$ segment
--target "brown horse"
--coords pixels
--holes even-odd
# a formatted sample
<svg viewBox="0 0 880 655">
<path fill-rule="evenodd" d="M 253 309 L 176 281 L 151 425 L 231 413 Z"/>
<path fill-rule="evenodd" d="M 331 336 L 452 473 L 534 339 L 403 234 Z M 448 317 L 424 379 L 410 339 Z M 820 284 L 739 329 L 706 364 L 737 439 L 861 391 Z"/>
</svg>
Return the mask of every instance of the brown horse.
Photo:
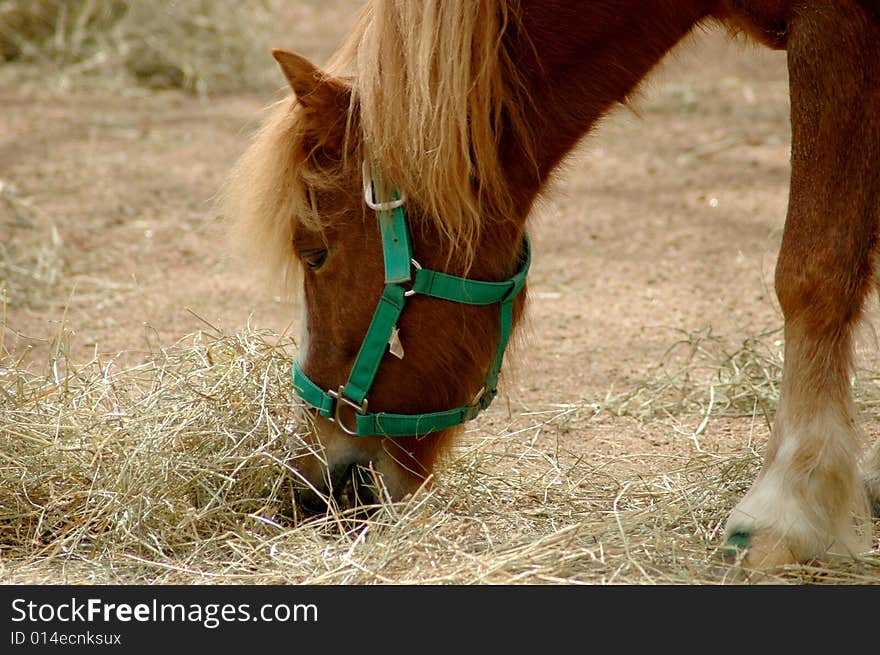
<svg viewBox="0 0 880 655">
<path fill-rule="evenodd" d="M 279 105 L 237 167 L 225 195 L 241 240 L 288 282 L 303 285 L 305 314 L 297 370 L 297 391 L 314 409 L 313 452 L 300 460 L 300 473 L 316 496 L 339 493 L 360 466 L 373 469 L 391 498 L 401 498 L 423 484 L 460 421 L 471 419 L 492 397 L 506 331 L 521 316 L 525 296 L 514 283 L 527 269 L 526 217 L 556 167 L 605 112 L 624 100 L 675 44 L 704 21 L 719 20 L 773 48 L 788 50 L 793 136 L 790 202 L 776 274 L 776 290 L 785 318 L 785 363 L 778 411 L 762 472 L 728 519 L 727 541 L 745 551 L 748 564 L 765 566 L 863 550 L 870 540 L 870 502 L 880 500 L 880 449 L 862 460 L 850 389 L 853 331 L 872 286 L 880 202 L 880 4 L 875 0 L 495 0 L 469 2 L 370 0 L 350 37 L 324 72 L 292 52 L 274 52 L 295 97 Z M 472 281 L 494 281 L 509 288 L 472 303 Z M 449 292 L 426 291 L 426 277 L 445 277 Z"/>
</svg>

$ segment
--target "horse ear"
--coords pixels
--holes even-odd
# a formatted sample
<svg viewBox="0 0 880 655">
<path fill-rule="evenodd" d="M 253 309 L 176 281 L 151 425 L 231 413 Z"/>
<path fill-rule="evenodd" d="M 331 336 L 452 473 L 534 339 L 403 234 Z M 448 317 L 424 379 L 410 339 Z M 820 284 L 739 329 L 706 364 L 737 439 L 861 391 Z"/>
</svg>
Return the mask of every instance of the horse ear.
<svg viewBox="0 0 880 655">
<path fill-rule="evenodd" d="M 275 48 L 271 53 L 279 65 L 292 90 L 301 104 L 309 108 L 320 108 L 331 104 L 336 105 L 341 91 L 343 91 L 341 82 L 329 76 L 307 59 L 299 54 Z"/>
<path fill-rule="evenodd" d="M 350 86 L 344 81 L 327 74 L 301 55 L 287 51 L 277 49 L 272 52 L 297 99 L 299 105 L 305 109 L 306 120 L 312 137 L 325 153 L 339 159 L 344 143 L 346 120 L 351 94 Z"/>
</svg>

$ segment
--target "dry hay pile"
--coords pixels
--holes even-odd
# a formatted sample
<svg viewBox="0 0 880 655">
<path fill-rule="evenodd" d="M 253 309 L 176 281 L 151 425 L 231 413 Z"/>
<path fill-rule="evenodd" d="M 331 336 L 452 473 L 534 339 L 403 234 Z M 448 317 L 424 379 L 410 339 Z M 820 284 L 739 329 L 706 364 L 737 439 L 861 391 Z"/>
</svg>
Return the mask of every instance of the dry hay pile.
<svg viewBox="0 0 880 655">
<path fill-rule="evenodd" d="M 783 361 L 781 329 L 746 338 L 736 349 L 727 348 L 723 339 L 713 334 L 711 327 L 691 332 L 676 330 L 680 337 L 668 349 L 651 376 L 628 391 L 608 399 L 607 403 L 617 414 L 643 418 L 659 415 L 699 415 L 709 417 L 719 415 L 741 417 L 760 415 L 766 418 L 773 414 L 778 397 Z"/>
<path fill-rule="evenodd" d="M 35 211 L 30 199 L 23 197 L 14 184 L 0 178 L 0 234 L 4 235 L 0 242 L 0 302 L 15 307 L 41 308 L 66 283 L 60 236 L 54 223 L 49 231 L 38 230 L 34 221 Z M 6 237 L 7 233 L 16 237 Z"/>
<path fill-rule="evenodd" d="M 292 420 L 289 368 L 294 343 L 272 334 L 246 331 L 233 335 L 199 333 L 155 354 L 144 364 L 119 371 L 112 360 L 74 366 L 59 355 L 44 376 L 22 371 L 6 353 L 0 367 L 0 583 L 300 583 L 321 584 L 720 583 L 742 580 L 737 565 L 723 562 L 717 547 L 726 514 L 756 474 L 760 460 L 755 452 L 732 457 L 702 454 L 665 458 L 649 469 L 606 456 L 583 461 L 536 447 L 534 435 L 561 427 L 582 429 L 601 408 L 595 403 L 506 417 L 503 407 L 493 408 L 484 423 L 477 421 L 439 473 L 435 487 L 398 504 L 383 503 L 369 516 L 335 508 L 318 517 L 302 517 L 291 503 L 290 443 L 298 440 Z M 870 555 L 861 560 L 789 568 L 770 579 L 787 582 L 876 583 L 880 578 L 880 560 Z"/>
<path fill-rule="evenodd" d="M 260 88 L 276 82 L 264 40 L 271 29 L 277 11 L 270 0 L 239 2 L 232 0 L 185 0 L 146 2 L 139 0 L 7 0 L 0 3 L 0 61 L 14 61 L 34 65 L 36 77 L 41 77 L 50 71 L 66 85 L 85 79 L 108 79 L 154 87 L 182 88 L 200 93 Z"/>
</svg>

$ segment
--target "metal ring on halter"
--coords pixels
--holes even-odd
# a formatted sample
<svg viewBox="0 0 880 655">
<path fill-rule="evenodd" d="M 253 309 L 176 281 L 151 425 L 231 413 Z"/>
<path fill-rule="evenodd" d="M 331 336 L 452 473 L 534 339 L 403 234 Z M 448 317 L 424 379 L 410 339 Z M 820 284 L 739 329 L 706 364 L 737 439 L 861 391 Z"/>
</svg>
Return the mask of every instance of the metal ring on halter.
<svg viewBox="0 0 880 655">
<path fill-rule="evenodd" d="M 405 194 L 401 192 L 398 198 L 387 202 L 376 202 L 375 198 L 373 181 L 365 160 L 362 164 L 362 173 L 364 196 L 364 200 L 368 207 L 375 211 L 390 211 L 404 205 L 407 199 Z"/>
<path fill-rule="evenodd" d="M 338 391 L 328 390 L 328 394 L 336 400 L 334 408 L 333 421 L 346 433 L 354 436 L 358 435 L 358 431 L 356 422 L 354 429 L 349 428 L 341 419 L 340 410 L 343 403 L 351 408 L 358 414 L 365 414 L 367 410 L 368 401 L 365 397 L 362 404 L 359 405 L 347 398 L 344 394 L 344 386 L 340 386 Z"/>
<path fill-rule="evenodd" d="M 470 407 L 474 407 L 478 405 L 478 404 L 482 399 L 486 393 L 486 387 L 484 384 L 476 394 L 469 405 Z"/>
<path fill-rule="evenodd" d="M 411 258 L 410 261 L 413 268 L 417 270 L 422 270 L 422 266 L 415 259 Z M 416 294 L 416 292 L 414 289 L 410 289 L 404 292 L 404 297 L 410 297 Z"/>
</svg>

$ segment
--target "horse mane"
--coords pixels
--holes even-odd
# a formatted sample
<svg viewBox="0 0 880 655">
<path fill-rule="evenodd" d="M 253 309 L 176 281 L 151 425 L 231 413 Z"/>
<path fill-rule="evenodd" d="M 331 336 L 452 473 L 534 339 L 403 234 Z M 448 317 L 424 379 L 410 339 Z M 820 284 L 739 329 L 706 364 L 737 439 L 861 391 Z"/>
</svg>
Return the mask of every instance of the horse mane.
<svg viewBox="0 0 880 655">
<path fill-rule="evenodd" d="M 519 0 L 488 0 L 477 2 L 451 2 L 440 0 L 369 0 L 349 36 L 325 68 L 327 73 L 352 83 L 351 103 L 344 152 L 364 159 L 412 200 L 462 261 L 470 262 L 475 244 L 490 217 L 512 216 L 513 205 L 500 150 L 502 134 L 512 135 L 525 161 L 533 163 L 532 137 L 522 111 L 530 101 L 510 53 L 510 39 L 503 38 L 512 29 L 519 29 Z M 297 105 L 280 102 L 236 167 L 223 197 L 227 213 L 235 217 L 235 239 L 253 244 L 256 254 L 287 281 L 295 274 L 290 243 L 297 225 L 319 230 L 320 221 L 310 200 L 309 190 L 342 183 L 329 170 L 317 170 L 302 144 L 306 132 Z M 359 171 L 360 161 L 336 171 Z"/>
<path fill-rule="evenodd" d="M 286 100 L 271 105 L 269 115 L 246 151 L 236 163 L 219 196 L 220 212 L 230 220 L 228 239 L 233 248 L 249 262 L 256 263 L 289 294 L 298 276 L 298 269 L 293 240 L 298 225 L 320 227 L 310 201 L 305 176 L 311 171 L 301 145 L 305 135 L 299 109 Z"/>
<path fill-rule="evenodd" d="M 334 65 L 354 65 L 355 101 L 359 103 L 360 127 L 365 153 L 387 179 L 416 200 L 420 208 L 451 241 L 470 250 L 478 236 L 488 213 L 506 215 L 512 204 L 499 150 L 503 130 L 509 126 L 524 145 L 532 141 L 521 110 L 528 100 L 504 37 L 510 26 L 518 27 L 519 11 L 518 0 L 499 0 L 475 2 L 376 0 L 371 3 Z"/>
</svg>

